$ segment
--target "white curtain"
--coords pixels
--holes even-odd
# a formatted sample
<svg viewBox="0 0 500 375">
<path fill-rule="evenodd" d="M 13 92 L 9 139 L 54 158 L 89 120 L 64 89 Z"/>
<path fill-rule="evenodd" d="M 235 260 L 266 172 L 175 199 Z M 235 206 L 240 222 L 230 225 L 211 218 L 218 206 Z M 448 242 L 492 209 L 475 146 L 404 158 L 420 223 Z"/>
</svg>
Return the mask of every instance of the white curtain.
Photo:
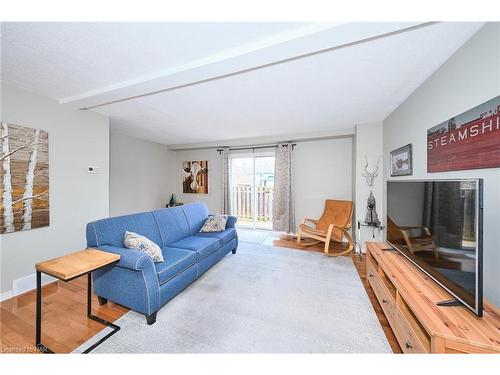
<svg viewBox="0 0 500 375">
<path fill-rule="evenodd" d="M 295 233 L 295 218 L 294 191 L 293 182 L 294 178 L 293 165 L 293 147 L 291 143 L 286 144 L 278 144 L 276 151 L 275 164 L 275 180 L 273 196 L 273 230 L 278 231 L 283 231 L 287 233 Z"/>
<path fill-rule="evenodd" d="M 223 186 L 222 187 L 222 214 L 231 215 L 231 202 L 230 171 L 230 167 L 229 148 L 225 147 L 222 151 L 222 177 L 223 175 L 222 182 Z"/>
</svg>

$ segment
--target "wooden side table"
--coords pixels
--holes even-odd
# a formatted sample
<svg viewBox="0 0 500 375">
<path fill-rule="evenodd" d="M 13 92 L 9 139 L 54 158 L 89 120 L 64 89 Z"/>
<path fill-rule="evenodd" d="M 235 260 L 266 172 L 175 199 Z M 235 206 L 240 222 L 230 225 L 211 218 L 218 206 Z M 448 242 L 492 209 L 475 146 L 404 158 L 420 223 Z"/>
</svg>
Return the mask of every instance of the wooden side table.
<svg viewBox="0 0 500 375">
<path fill-rule="evenodd" d="M 112 253 L 94 249 L 87 249 L 81 251 L 38 263 L 35 265 L 36 271 L 36 334 L 35 343 L 37 348 L 43 353 L 55 353 L 50 349 L 41 343 L 41 316 L 42 300 L 41 273 L 44 273 L 63 281 L 67 282 L 87 274 L 88 275 L 87 298 L 87 317 L 93 320 L 112 328 L 112 331 L 83 352 L 85 354 L 89 352 L 120 330 L 120 327 L 103 319 L 96 316 L 91 313 L 92 282 L 91 273 L 94 271 L 119 261 L 120 256 Z"/>
</svg>

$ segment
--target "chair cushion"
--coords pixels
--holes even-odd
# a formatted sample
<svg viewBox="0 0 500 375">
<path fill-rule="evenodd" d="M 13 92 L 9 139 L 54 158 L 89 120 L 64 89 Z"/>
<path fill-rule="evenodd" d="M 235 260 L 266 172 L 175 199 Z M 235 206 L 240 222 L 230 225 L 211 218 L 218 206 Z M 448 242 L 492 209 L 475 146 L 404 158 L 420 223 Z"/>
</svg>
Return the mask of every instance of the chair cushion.
<svg viewBox="0 0 500 375">
<path fill-rule="evenodd" d="M 171 247 L 164 247 L 162 250 L 164 258 L 164 263 L 155 263 L 155 267 L 160 285 L 166 282 L 170 279 L 189 267 L 196 262 L 196 253 L 188 250 Z"/>
<path fill-rule="evenodd" d="M 207 233 L 201 232 L 195 235 L 197 236 L 204 237 L 206 237 L 217 238 L 221 247 L 234 238 L 236 238 L 236 229 L 234 228 L 229 228 L 221 232 L 205 232 Z"/>
<path fill-rule="evenodd" d="M 190 250 L 195 252 L 198 256 L 197 261 L 202 259 L 216 251 L 220 248 L 219 241 L 217 238 L 206 237 L 196 236 L 190 236 L 184 239 L 171 244 L 170 246 L 178 248 Z"/>
<path fill-rule="evenodd" d="M 323 214 L 316 224 L 316 230 L 327 232 L 330 224 L 334 224 L 345 229 L 350 229 L 353 211 L 353 201 L 336 200 L 328 199 L 325 202 L 325 206 Z M 331 239 L 335 241 L 341 241 L 343 237 L 343 231 L 338 228 L 333 228 Z"/>
</svg>

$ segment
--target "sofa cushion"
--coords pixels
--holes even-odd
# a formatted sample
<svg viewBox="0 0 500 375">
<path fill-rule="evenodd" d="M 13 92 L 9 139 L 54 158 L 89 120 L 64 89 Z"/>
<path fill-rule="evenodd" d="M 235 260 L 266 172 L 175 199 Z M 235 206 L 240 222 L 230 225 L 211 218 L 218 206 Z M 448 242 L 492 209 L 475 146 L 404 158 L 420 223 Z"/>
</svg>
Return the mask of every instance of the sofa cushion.
<svg viewBox="0 0 500 375">
<path fill-rule="evenodd" d="M 154 217 L 151 212 L 145 212 L 136 214 L 121 216 L 99 220 L 88 224 L 87 227 L 87 245 L 90 247 L 98 247 L 104 245 L 108 245 L 120 247 L 124 247 L 124 239 L 125 231 L 129 231 L 134 232 L 146 237 L 161 247 L 164 246 Z"/>
<path fill-rule="evenodd" d="M 191 204 L 187 204 L 182 206 L 181 207 L 185 214 L 190 228 L 190 234 L 192 235 L 199 232 L 206 220 L 208 216 L 208 210 L 206 205 L 202 203 L 195 203 Z"/>
<path fill-rule="evenodd" d="M 214 215 L 208 217 L 199 232 L 201 233 L 212 232 L 222 232 L 225 230 L 226 226 L 227 219 L 227 215 Z"/>
<path fill-rule="evenodd" d="M 137 250 L 146 254 L 152 258 L 154 262 L 163 262 L 164 260 L 162 252 L 160 248 L 157 244 L 145 237 L 133 232 L 126 231 L 124 238 L 124 246 L 129 249 Z"/>
<path fill-rule="evenodd" d="M 178 248 L 185 249 L 192 251 L 196 253 L 198 257 L 197 258 L 198 261 L 202 259 L 216 251 L 220 249 L 219 240 L 216 238 L 196 236 L 189 236 L 189 237 L 171 244 L 170 246 Z"/>
<path fill-rule="evenodd" d="M 164 247 L 162 250 L 164 258 L 164 263 L 155 263 L 155 267 L 160 285 L 166 282 L 170 279 L 189 267 L 196 262 L 196 253 L 188 250 L 171 247 Z"/>
<path fill-rule="evenodd" d="M 185 214 L 181 207 L 175 207 L 171 208 L 168 208 L 157 210 L 152 213 L 156 221 L 160 234 L 164 246 L 168 246 L 172 243 L 182 239 L 190 235 L 190 228 Z"/>
<path fill-rule="evenodd" d="M 229 228 L 221 232 L 200 232 L 195 236 L 206 237 L 217 238 L 221 247 L 232 239 L 236 237 L 236 229 L 234 228 Z"/>
</svg>

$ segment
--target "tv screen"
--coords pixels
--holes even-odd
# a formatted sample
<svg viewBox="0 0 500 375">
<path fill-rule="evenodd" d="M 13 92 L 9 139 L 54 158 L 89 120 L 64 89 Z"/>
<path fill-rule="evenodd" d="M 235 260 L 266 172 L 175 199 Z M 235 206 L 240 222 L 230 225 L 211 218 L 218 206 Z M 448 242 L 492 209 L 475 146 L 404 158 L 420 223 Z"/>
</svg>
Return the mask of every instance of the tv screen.
<svg viewBox="0 0 500 375">
<path fill-rule="evenodd" d="M 462 180 L 433 180 L 387 181 L 387 241 L 396 249 L 453 295 L 457 300 L 478 315 L 482 317 L 482 179 L 466 179 Z"/>
</svg>

